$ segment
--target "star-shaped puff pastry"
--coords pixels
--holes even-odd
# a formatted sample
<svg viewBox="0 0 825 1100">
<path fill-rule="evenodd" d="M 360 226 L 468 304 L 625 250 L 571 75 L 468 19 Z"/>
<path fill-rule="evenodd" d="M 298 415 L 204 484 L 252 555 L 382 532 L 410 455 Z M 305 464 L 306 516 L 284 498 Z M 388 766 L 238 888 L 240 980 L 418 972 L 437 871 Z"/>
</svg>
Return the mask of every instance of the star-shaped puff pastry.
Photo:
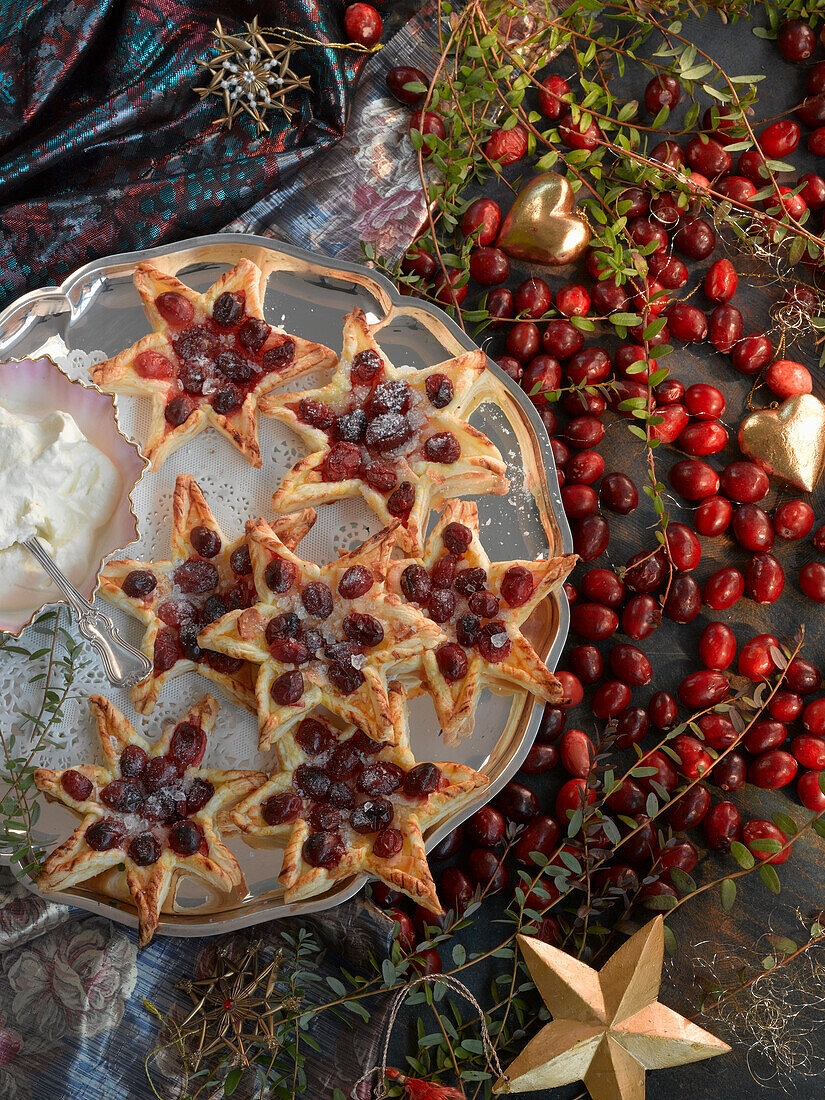
<svg viewBox="0 0 825 1100">
<path fill-rule="evenodd" d="M 424 649 L 437 643 L 440 630 L 415 607 L 386 590 L 385 579 L 398 523 L 381 531 L 334 562 L 322 567 L 299 558 L 267 523 L 260 521 L 246 525 L 259 603 L 245 610 L 235 610 L 205 628 L 198 637 L 199 645 L 261 666 L 255 686 L 259 723 L 259 748 L 265 749 L 320 704 L 375 739 L 395 740 L 387 692 L 387 680 L 415 664 Z"/>
<path fill-rule="evenodd" d="M 490 440 L 467 422 L 474 409 L 485 400 L 497 400 L 483 351 L 473 351 L 422 370 L 411 367 L 395 368 L 377 343 L 362 311 L 358 308 L 345 319 L 342 357 L 332 378 L 323 388 L 285 395 L 269 395 L 259 402 L 263 414 L 278 418 L 299 433 L 311 453 L 293 466 L 272 498 L 276 513 L 360 495 L 385 525 L 399 518 L 398 547 L 409 553 L 420 554 L 430 510 L 449 498 L 469 494 L 504 494 L 508 488 L 503 458 Z"/>
<path fill-rule="evenodd" d="M 151 420 L 144 452 L 156 470 L 170 454 L 211 425 L 235 445 L 253 466 L 262 466 L 257 436 L 256 411 L 259 397 L 284 381 L 319 368 L 334 367 L 338 357 L 329 349 L 270 326 L 263 317 L 261 300 L 265 283 L 265 276 L 253 262 L 243 258 L 202 295 L 148 261 L 137 265 L 133 280 L 154 331 L 124 351 L 92 368 L 92 379 L 104 392 L 151 397 Z"/>
<path fill-rule="evenodd" d="M 151 674 L 131 689 L 130 696 L 138 713 L 151 714 L 165 681 L 193 670 L 218 685 L 231 700 L 255 714 L 257 706 L 254 689 L 256 670 L 245 661 L 201 648 L 196 641 L 200 628 L 234 608 L 245 608 L 257 601 L 246 535 L 228 543 L 196 482 L 190 475 L 178 475 L 173 496 L 170 559 L 146 563 L 128 559 L 110 561 L 99 574 L 102 595 L 147 625 L 140 648 L 154 662 Z M 309 509 L 276 519 L 274 529 L 291 549 L 296 546 L 315 522 L 315 511 Z"/>
<path fill-rule="evenodd" d="M 245 879 L 236 859 L 220 838 L 224 811 L 262 784 L 265 774 L 251 771 L 200 768 L 208 734 L 213 730 L 219 710 L 218 701 L 208 694 L 195 704 L 177 725 L 170 726 L 154 744 L 141 737 L 117 708 L 103 696 L 92 695 L 88 701 L 95 720 L 105 766 L 85 765 L 61 771 L 37 769 L 33 778 L 38 788 L 83 817 L 73 834 L 49 854 L 36 885 L 47 893 L 86 883 L 97 892 L 118 898 L 130 897 L 138 912 L 140 945 L 145 946 L 154 935 L 164 903 L 179 875 L 195 875 L 224 893 L 245 889 Z"/>
<path fill-rule="evenodd" d="M 543 599 L 560 586 L 575 564 L 576 555 L 536 561 L 511 561 L 491 563 L 479 540 L 478 509 L 473 502 L 449 501 L 430 534 L 422 558 L 392 561 L 387 587 L 435 617 L 442 635 L 439 644 L 420 652 L 420 670 L 434 702 L 447 744 L 472 734 L 480 693 L 485 686 L 510 694 L 524 690 L 547 702 L 560 703 L 563 697 L 561 685 L 520 630 Z"/>
<path fill-rule="evenodd" d="M 246 836 L 267 837 L 287 844 L 279 880 L 285 886 L 287 903 L 317 896 L 342 880 L 360 872 L 374 875 L 391 887 L 400 890 L 434 913 L 442 912 L 426 857 L 423 833 L 462 809 L 488 781 L 486 776 L 458 763 L 416 764 L 410 749 L 404 689 L 395 681 L 389 687 L 390 707 L 398 744 L 376 743 L 351 726 L 341 729 L 312 715 L 277 743 L 282 767 L 232 811 L 231 820 Z"/>
</svg>

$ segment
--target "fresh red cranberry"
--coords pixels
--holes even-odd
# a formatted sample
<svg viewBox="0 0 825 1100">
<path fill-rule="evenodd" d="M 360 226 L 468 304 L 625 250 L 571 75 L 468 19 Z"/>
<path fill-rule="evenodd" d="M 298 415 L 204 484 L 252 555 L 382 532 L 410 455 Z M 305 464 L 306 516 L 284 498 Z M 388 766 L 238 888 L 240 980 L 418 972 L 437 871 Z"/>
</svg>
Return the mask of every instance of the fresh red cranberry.
<svg viewBox="0 0 825 1100">
<path fill-rule="evenodd" d="M 714 610 L 723 610 L 731 607 L 744 595 L 745 585 L 744 577 L 738 569 L 729 566 L 718 570 L 706 580 L 703 590 L 703 598 L 706 605 Z"/>
<path fill-rule="evenodd" d="M 588 347 L 574 354 L 568 361 L 565 369 L 569 380 L 574 385 L 595 385 L 606 380 L 610 376 L 611 366 L 611 360 L 609 355 L 604 349 L 597 347 Z"/>
<path fill-rule="evenodd" d="M 645 806 L 646 794 L 634 780 L 625 777 L 606 799 L 608 807 L 616 813 L 627 815 L 633 815 L 641 812 Z"/>
<path fill-rule="evenodd" d="M 509 129 L 499 129 L 494 131 L 484 144 L 483 149 L 485 156 L 491 161 L 496 162 L 502 166 L 507 166 L 517 162 L 526 154 L 528 146 L 528 131 L 519 123 Z"/>
<path fill-rule="evenodd" d="M 583 576 L 581 586 L 582 594 L 586 599 L 598 604 L 603 604 L 617 610 L 623 603 L 626 593 L 626 587 L 612 571 L 605 569 L 591 569 Z"/>
<path fill-rule="evenodd" d="M 666 534 L 666 541 L 669 555 L 675 569 L 680 572 L 691 572 L 697 567 L 701 559 L 701 544 L 692 531 L 684 524 L 677 522 L 671 522 L 668 526 Z"/>
<path fill-rule="evenodd" d="M 538 853 L 546 858 L 550 857 L 558 847 L 561 839 L 561 831 L 558 824 L 553 817 L 545 816 L 539 816 L 530 821 L 520 835 L 518 840 L 513 849 L 513 855 L 517 863 L 523 866 L 530 866 L 536 864 L 531 854 Z"/>
<path fill-rule="evenodd" d="M 709 622 L 703 630 L 699 642 L 699 656 L 702 663 L 708 669 L 719 671 L 723 671 L 731 665 L 736 653 L 736 640 L 733 631 L 726 624 L 718 622 Z"/>
<path fill-rule="evenodd" d="M 758 139 L 759 145 L 765 155 L 773 159 L 784 159 L 797 148 L 800 138 L 800 126 L 791 119 L 781 119 L 771 123 L 763 129 Z"/>
<path fill-rule="evenodd" d="M 604 424 L 595 416 L 576 416 L 568 422 L 564 432 L 564 441 L 572 448 L 578 450 L 589 449 L 598 445 L 603 438 L 606 430 Z"/>
<path fill-rule="evenodd" d="M 660 786 L 670 793 L 678 786 L 678 776 L 675 768 L 669 757 L 655 749 L 640 758 L 639 765 L 645 769 L 654 769 L 652 774 L 637 777 L 639 783 L 644 789 L 652 790 L 654 784 Z"/>
<path fill-rule="evenodd" d="M 668 238 L 665 229 L 656 222 L 647 217 L 640 217 L 632 220 L 628 226 L 628 233 L 635 244 L 643 248 L 654 245 L 654 250 L 662 252 L 668 247 Z"/>
<path fill-rule="evenodd" d="M 407 85 L 420 84 L 426 87 L 431 81 L 421 69 L 407 66 L 396 66 L 388 70 L 385 78 L 388 90 L 400 102 L 410 106 L 420 106 L 426 98 L 426 91 L 408 88 Z"/>
<path fill-rule="evenodd" d="M 698 826 L 705 817 L 710 806 L 711 799 L 709 790 L 701 784 L 697 784 L 674 798 L 669 805 L 667 813 L 667 819 L 670 826 L 677 831 L 681 831 Z"/>
<path fill-rule="evenodd" d="M 475 848 L 470 851 L 467 861 L 467 869 L 471 880 L 489 895 L 506 889 L 510 881 L 509 873 L 500 855 L 488 848 Z"/>
<path fill-rule="evenodd" d="M 751 375 L 760 373 L 768 364 L 771 360 L 773 352 L 771 341 L 765 335 L 750 335 L 742 339 L 734 348 L 732 354 L 732 362 L 734 367 L 742 373 Z"/>
<path fill-rule="evenodd" d="M 825 603 L 825 565 L 819 562 L 809 562 L 800 569 L 798 577 L 800 589 L 807 598 L 816 603 Z"/>
<path fill-rule="evenodd" d="M 646 86 L 644 97 L 645 107 L 650 114 L 656 115 L 664 106 L 671 110 L 678 104 L 682 89 L 680 83 L 671 75 L 664 73 L 653 77 Z"/>
<path fill-rule="evenodd" d="M 644 708 L 637 706 L 628 706 L 616 718 L 616 746 L 623 749 L 642 742 L 649 731 L 650 719 Z"/>
<path fill-rule="evenodd" d="M 555 768 L 558 762 L 558 750 L 555 745 L 544 742 L 537 741 L 531 748 L 527 756 L 521 765 L 520 771 L 527 775 L 533 775 L 542 774 Z"/>
<path fill-rule="evenodd" d="M 707 319 L 702 311 L 692 305 L 682 302 L 678 302 L 669 306 L 667 310 L 668 325 L 671 333 L 676 339 L 686 343 L 699 343 L 706 338 L 708 330 Z"/>
<path fill-rule="evenodd" d="M 822 681 L 821 675 L 814 665 L 802 658 L 796 657 L 788 665 L 786 671 L 786 682 L 789 688 L 801 695 L 806 695 L 820 688 Z"/>
<path fill-rule="evenodd" d="M 648 258 L 648 267 L 654 278 L 665 288 L 669 290 L 681 288 L 687 282 L 688 276 L 687 268 L 682 260 L 665 252 L 656 252 Z"/>
<path fill-rule="evenodd" d="M 556 296 L 556 307 L 561 314 L 566 317 L 579 316 L 586 316 L 590 309 L 591 303 L 590 296 L 585 288 L 578 284 L 567 284 L 558 290 Z"/>
<path fill-rule="evenodd" d="M 698 720 L 698 725 L 702 732 L 706 743 L 709 747 L 719 752 L 732 746 L 739 738 L 735 728 L 729 718 L 721 714 L 712 713 L 702 715 Z"/>
<path fill-rule="evenodd" d="M 409 124 L 409 131 L 421 134 L 424 142 L 422 152 L 425 157 L 430 156 L 436 141 L 428 142 L 427 138 L 432 135 L 436 139 L 442 141 L 446 140 L 446 130 L 442 118 L 434 111 L 418 109 L 412 114 Z"/>
<path fill-rule="evenodd" d="M 684 152 L 677 142 L 671 139 L 665 139 L 654 147 L 650 155 L 650 159 L 662 164 L 673 169 L 678 169 L 684 166 L 685 162 Z"/>
<path fill-rule="evenodd" d="M 742 821 L 740 812 L 734 804 L 728 801 L 723 801 L 713 806 L 706 815 L 703 822 L 703 830 L 707 846 L 715 851 L 728 852 L 733 841 L 741 839 L 742 831 Z"/>
<path fill-rule="evenodd" d="M 617 472 L 606 475 L 602 480 L 599 491 L 599 498 L 603 507 L 617 514 L 626 515 L 634 511 L 638 504 L 638 490 L 630 477 L 622 473 Z"/>
<path fill-rule="evenodd" d="M 494 805 L 507 819 L 520 823 L 525 823 L 538 814 L 540 806 L 537 796 L 527 787 L 515 781 L 509 781 L 502 789 L 494 800 Z"/>
<path fill-rule="evenodd" d="M 564 706 L 576 707 L 582 700 L 583 696 L 583 688 L 581 683 L 575 675 L 565 670 L 560 670 L 556 675 L 559 682 L 562 688 L 564 701 Z"/>
<path fill-rule="evenodd" d="M 505 283 L 510 273 L 510 260 L 506 253 L 500 249 L 492 246 L 485 246 L 475 249 L 471 254 L 469 264 L 470 275 L 476 282 L 486 286 L 495 286 Z"/>
<path fill-rule="evenodd" d="M 733 510 L 731 503 L 725 498 L 720 496 L 712 496 L 702 501 L 694 515 L 694 522 L 697 532 L 701 535 L 713 537 L 723 533 L 727 530 L 732 518 Z"/>
<path fill-rule="evenodd" d="M 775 864 L 784 864 L 791 855 L 791 847 L 783 848 L 789 838 L 775 825 L 770 821 L 759 819 L 755 819 L 746 823 L 742 832 L 742 841 L 754 855 L 757 860 Z"/>
<path fill-rule="evenodd" d="M 770 486 L 767 474 L 752 462 L 744 461 L 738 461 L 731 464 L 724 469 L 720 478 L 721 489 L 730 500 L 740 503 L 755 503 L 767 496 Z"/>
<path fill-rule="evenodd" d="M 801 714 L 804 707 L 802 696 L 795 692 L 781 688 L 775 692 L 768 705 L 768 712 L 772 717 L 784 723 L 795 721 Z"/>
<path fill-rule="evenodd" d="M 673 443 L 679 438 L 687 427 L 689 418 L 686 408 L 679 403 L 665 406 L 656 410 L 656 418 L 661 422 L 652 424 L 650 430 L 652 438 L 667 443 Z"/>
<path fill-rule="evenodd" d="M 677 444 L 682 451 L 694 457 L 703 457 L 719 453 L 728 443 L 728 432 L 718 421 L 706 421 L 692 424 L 685 428 L 679 436 Z"/>
<path fill-rule="evenodd" d="M 804 712 L 802 721 L 804 729 L 809 733 L 819 736 L 825 736 L 825 699 L 817 699 L 807 705 Z"/>
<path fill-rule="evenodd" d="M 621 623 L 623 632 L 635 640 L 641 640 L 647 637 L 661 625 L 661 610 L 656 600 L 650 594 L 636 594 L 627 603 L 622 614 Z"/>
<path fill-rule="evenodd" d="M 751 724 L 742 738 L 743 747 L 750 753 L 757 756 L 774 749 L 782 748 L 787 738 L 787 729 L 783 722 L 772 719 L 759 719 Z"/>
<path fill-rule="evenodd" d="M 556 75 L 552 75 L 545 78 L 541 83 L 538 98 L 539 111 L 547 118 L 554 121 L 560 118 L 569 110 L 568 103 L 562 97 L 570 95 L 570 86 L 564 79 Z"/>
<path fill-rule="evenodd" d="M 609 527 L 607 521 L 601 515 L 594 515 L 577 521 L 572 525 L 573 531 L 574 550 L 583 561 L 587 562 L 592 561 L 601 556 L 607 548 L 609 540 Z"/>
<path fill-rule="evenodd" d="M 813 527 L 814 519 L 814 512 L 812 508 L 807 502 L 800 500 L 791 500 L 783 503 L 776 510 L 773 517 L 773 524 L 777 536 L 784 540 L 795 540 L 805 537 Z"/>
<path fill-rule="evenodd" d="M 537 741 L 552 743 L 556 741 L 564 730 L 566 723 L 566 711 L 564 707 L 548 705 L 544 709 L 537 736 Z"/>
<path fill-rule="evenodd" d="M 716 350 L 726 354 L 735 349 L 743 334 L 743 318 L 741 312 L 735 307 L 729 304 L 723 304 L 716 307 L 711 313 L 708 320 L 708 340 Z"/>
<path fill-rule="evenodd" d="M 738 203 L 749 203 L 757 192 L 757 188 L 751 180 L 743 175 L 730 176 L 716 183 L 716 190 L 726 197 Z"/>
<path fill-rule="evenodd" d="M 490 199 L 482 198 L 474 201 L 467 209 L 462 218 L 461 227 L 463 235 L 468 238 L 477 232 L 476 243 L 480 246 L 487 246 L 493 244 L 498 234 L 502 218 L 502 213 L 498 204 Z"/>
<path fill-rule="evenodd" d="M 515 310 L 517 314 L 532 319 L 541 318 L 549 309 L 552 302 L 552 294 L 549 286 L 544 279 L 534 276 L 521 283 L 516 290 L 514 297 Z"/>
<path fill-rule="evenodd" d="M 598 497 L 594 489 L 588 485 L 574 484 L 566 484 L 561 489 L 562 504 L 566 515 L 572 520 L 579 519 L 596 513 L 598 509 Z"/>
<path fill-rule="evenodd" d="M 825 769 L 825 739 L 809 734 L 802 734 L 793 738 L 790 747 L 791 752 L 801 766 L 811 770 L 818 771 Z"/>
<path fill-rule="evenodd" d="M 711 224 L 701 217 L 686 217 L 681 223 L 674 236 L 674 245 L 682 254 L 693 260 L 702 260 L 711 254 L 716 244 L 716 236 Z"/>
<path fill-rule="evenodd" d="M 561 381 L 561 367 L 557 360 L 545 353 L 534 357 L 525 368 L 522 378 L 522 386 L 535 405 L 541 407 L 547 404 L 547 394 L 558 389 Z"/>
<path fill-rule="evenodd" d="M 571 648 L 568 657 L 571 669 L 581 682 L 588 685 L 594 684 L 600 680 L 604 669 L 604 663 L 600 651 L 593 645 L 581 645 Z"/>
<path fill-rule="evenodd" d="M 448 867 L 441 874 L 439 882 L 439 895 L 447 909 L 459 915 L 465 910 L 472 900 L 474 892 L 473 884 L 465 872 L 456 867 Z"/>
<path fill-rule="evenodd" d="M 819 175 L 808 173 L 799 177 L 798 185 L 803 185 L 800 193 L 808 208 L 814 211 L 818 211 L 825 207 L 825 179 Z"/>
<path fill-rule="evenodd" d="M 739 506 L 734 512 L 732 522 L 732 531 L 738 542 L 744 549 L 755 553 L 769 550 L 773 547 L 775 536 L 773 525 L 770 518 L 766 512 L 756 504 L 746 503 Z"/>
<path fill-rule="evenodd" d="M 661 691 L 653 695 L 648 705 L 648 711 L 652 724 L 658 729 L 664 731 L 671 729 L 675 725 L 678 712 L 677 701 L 669 692 Z"/>
<path fill-rule="evenodd" d="M 622 822 L 621 830 L 625 837 L 618 850 L 621 858 L 634 865 L 649 865 L 657 857 L 659 846 L 655 828 L 650 819 L 642 814 L 630 815 L 634 822 L 632 827 L 629 822 Z"/>
<path fill-rule="evenodd" d="M 567 320 L 552 320 L 546 326 L 541 338 L 542 347 L 545 353 L 561 361 L 569 359 L 583 348 L 583 334 Z"/>
<path fill-rule="evenodd" d="M 798 768 L 797 760 L 788 752 L 778 749 L 774 749 L 759 755 L 750 765 L 748 771 L 748 780 L 756 786 L 767 789 L 778 789 L 788 784 L 795 778 Z"/>
<path fill-rule="evenodd" d="M 590 150 L 595 149 L 601 137 L 601 132 L 595 120 L 591 119 L 587 127 L 583 127 L 582 119 L 586 116 L 582 115 L 579 121 L 574 121 L 572 115 L 568 113 L 560 120 L 558 128 L 561 139 L 569 148 Z"/>
<path fill-rule="evenodd" d="M 795 111 L 796 117 L 806 126 L 812 129 L 818 128 L 825 123 L 825 94 L 821 93 L 813 96 L 806 97 L 801 104 Z"/>
<path fill-rule="evenodd" d="M 695 710 L 704 709 L 724 700 L 729 695 L 729 682 L 722 672 L 710 670 L 703 670 L 688 674 L 683 678 L 679 685 L 678 690 L 679 699 L 685 706 Z"/>
<path fill-rule="evenodd" d="M 656 591 L 664 584 L 668 569 L 666 556 L 659 550 L 653 553 L 643 550 L 633 555 L 627 562 L 624 577 L 625 583 L 630 590 L 637 593 L 651 593 Z"/>
<path fill-rule="evenodd" d="M 575 811 L 581 809 L 586 799 L 588 805 L 595 802 L 597 795 L 596 791 L 587 789 L 586 780 L 579 778 L 572 778 L 561 787 L 556 797 L 555 806 L 555 818 L 566 827 L 566 825 Z"/>
<path fill-rule="evenodd" d="M 527 363 L 536 357 L 540 350 L 541 340 L 538 327 L 531 321 L 520 321 L 510 327 L 506 342 L 507 353 L 523 363 Z"/>
<path fill-rule="evenodd" d="M 510 290 L 504 287 L 496 287 L 487 293 L 486 305 L 487 311 L 492 319 L 490 327 L 494 330 L 505 326 L 506 321 L 514 316 L 515 310 L 514 296 Z"/>
<path fill-rule="evenodd" d="M 768 178 L 768 172 L 763 154 L 757 149 L 750 149 L 740 153 L 737 164 L 739 175 L 747 179 L 756 187 L 762 187 Z"/>
<path fill-rule="evenodd" d="M 595 750 L 591 741 L 583 731 L 575 729 L 568 729 L 562 735 L 559 745 L 559 754 L 562 765 L 569 774 L 583 779 L 588 776 L 595 760 Z"/>
<path fill-rule="evenodd" d="M 460 850 L 463 842 L 463 826 L 458 826 L 453 830 L 429 852 L 429 859 L 437 861 L 445 860 L 451 858 Z"/>
<path fill-rule="evenodd" d="M 610 667 L 615 676 L 630 686 L 643 686 L 651 681 L 653 674 L 652 666 L 644 653 L 635 646 L 619 642 L 610 649 L 609 659 Z"/>
<path fill-rule="evenodd" d="M 698 852 L 695 846 L 689 841 L 680 841 L 676 838 L 672 838 L 667 847 L 662 850 L 660 857 L 662 867 L 667 871 L 677 868 L 688 874 L 693 871 L 698 862 Z"/>
<path fill-rule="evenodd" d="M 765 373 L 765 382 L 769 387 L 781 400 L 799 394 L 812 392 L 812 379 L 809 371 L 799 363 L 789 360 L 777 360 L 771 364 Z"/>
<path fill-rule="evenodd" d="M 825 808 L 825 777 L 822 772 L 811 771 L 801 775 L 797 785 L 797 794 L 804 807 L 813 813 L 821 813 Z"/>
<path fill-rule="evenodd" d="M 715 764 L 711 772 L 711 779 L 718 788 L 726 793 L 741 789 L 745 784 L 747 776 L 747 762 L 745 757 L 742 753 L 733 751 L 729 753 Z"/>
<path fill-rule="evenodd" d="M 490 805 L 482 807 L 465 822 L 464 829 L 465 835 L 472 845 L 483 847 L 494 848 L 504 841 L 506 829 L 506 824 L 504 816 Z"/>
<path fill-rule="evenodd" d="M 591 704 L 591 708 L 595 716 L 602 720 L 607 720 L 618 714 L 630 704 L 631 698 L 631 692 L 629 687 L 618 679 L 610 679 L 602 682 L 595 692 Z"/>
<path fill-rule="evenodd" d="M 745 571 L 745 590 L 748 597 L 761 604 L 774 603 L 779 597 L 784 587 L 785 579 L 784 571 L 778 560 L 769 553 L 757 553 L 750 560 Z"/>
<path fill-rule="evenodd" d="M 618 628 L 619 622 L 617 614 L 611 608 L 595 603 L 577 603 L 571 610 L 571 628 L 574 632 L 591 641 L 602 641 L 612 636 Z"/>
<path fill-rule="evenodd" d="M 704 293 L 710 300 L 720 304 L 729 302 L 737 289 L 738 279 L 734 266 L 729 259 L 721 259 L 714 262 L 706 274 L 704 280 Z M 711 390 L 715 387 L 707 387 Z M 722 414 L 717 412 L 717 416 Z"/>
<path fill-rule="evenodd" d="M 716 494 L 720 487 L 720 478 L 714 469 L 700 460 L 690 459 L 676 462 L 669 472 L 669 480 L 675 491 L 689 501 L 700 501 Z"/>
<path fill-rule="evenodd" d="M 780 52 L 786 60 L 797 63 L 809 60 L 815 51 L 817 42 L 815 33 L 809 24 L 801 19 L 785 20 L 780 26 L 777 41 Z"/>
<path fill-rule="evenodd" d="M 684 624 L 693 621 L 701 611 L 702 603 L 702 590 L 695 578 L 689 575 L 679 575 L 672 580 L 663 609 L 665 614 L 673 621 Z"/>
<path fill-rule="evenodd" d="M 710 179 L 719 176 L 727 175 L 733 167 L 733 159 L 721 143 L 715 139 L 705 136 L 692 138 L 688 141 L 685 151 L 686 160 L 689 167 Z"/>
</svg>

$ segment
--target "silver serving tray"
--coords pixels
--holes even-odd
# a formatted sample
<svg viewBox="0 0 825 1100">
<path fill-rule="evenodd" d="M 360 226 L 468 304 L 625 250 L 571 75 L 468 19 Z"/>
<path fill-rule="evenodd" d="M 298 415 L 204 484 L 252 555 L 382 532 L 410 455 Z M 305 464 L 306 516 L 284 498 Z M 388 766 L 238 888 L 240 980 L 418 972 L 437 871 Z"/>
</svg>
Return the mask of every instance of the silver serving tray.
<svg viewBox="0 0 825 1100">
<path fill-rule="evenodd" d="M 389 280 L 362 265 L 335 260 L 260 236 L 224 233 L 190 239 L 175 245 L 104 258 L 77 271 L 59 287 L 28 292 L 0 314 L 0 360 L 101 350 L 111 356 L 150 331 L 131 277 L 138 262 L 151 258 L 201 291 L 243 256 L 255 261 L 268 276 L 263 312 L 269 321 L 340 351 L 343 315 L 359 305 L 381 330 L 377 337 L 393 361 L 423 366 L 477 347 L 467 334 L 436 305 L 400 294 Z M 478 407 L 471 420 L 497 443 L 518 481 L 525 474 L 518 507 L 507 497 L 479 497 L 482 537 L 490 557 L 503 559 L 569 553 L 573 543 L 563 511 L 550 441 L 535 408 L 521 389 L 488 359 L 496 384 L 496 402 Z M 318 912 L 348 900 L 364 886 L 368 876 L 355 876 L 315 898 L 292 904 L 285 903 L 270 848 L 258 848 L 233 837 L 229 842 L 244 869 L 249 886 L 247 896 L 226 901 L 207 898 L 180 879 L 174 911 L 164 912 L 158 930 L 161 935 L 200 936 L 222 933 L 276 918 Z M 477 716 L 475 736 L 459 745 L 444 749 L 435 729 L 412 713 L 412 749 L 419 760 L 453 759 L 485 772 L 491 781 L 472 803 L 424 836 L 428 851 L 501 789 L 522 763 L 536 736 L 543 707 L 525 693 L 514 696 L 507 720 L 501 720 L 501 700 L 485 696 Z M 562 592 L 536 610 L 525 630 L 550 668 L 555 668 L 568 633 L 570 612 Z M 81 887 L 47 897 L 137 927 L 136 913 L 127 899 L 114 899 Z M 43 802 L 37 840 L 50 846 L 69 833 L 76 818 L 62 806 Z M 17 869 L 21 882 L 35 894 L 38 888 Z M 37 762 L 49 764 L 47 749 Z M 233 706 L 221 697 L 222 709 Z"/>
</svg>

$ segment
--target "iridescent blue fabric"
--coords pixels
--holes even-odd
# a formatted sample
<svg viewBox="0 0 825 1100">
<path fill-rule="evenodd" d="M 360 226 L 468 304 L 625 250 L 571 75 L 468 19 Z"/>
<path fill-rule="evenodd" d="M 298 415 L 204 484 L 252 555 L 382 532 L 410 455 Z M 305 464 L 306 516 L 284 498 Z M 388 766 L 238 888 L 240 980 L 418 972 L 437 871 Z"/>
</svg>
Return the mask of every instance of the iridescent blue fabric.
<svg viewBox="0 0 825 1100">
<path fill-rule="evenodd" d="M 0 16 L 0 307 L 26 290 L 58 282 L 81 265 L 100 256 L 142 248 L 216 230 L 277 188 L 308 160 L 341 139 L 348 111 L 350 88 L 367 55 L 312 46 L 295 57 L 295 72 L 311 75 L 311 90 L 294 94 L 290 102 L 298 109 L 290 125 L 280 113 L 270 113 L 271 132 L 258 138 L 249 122 L 236 123 L 231 132 L 211 124 L 223 114 L 218 98 L 199 99 L 193 90 L 205 80 L 196 62 L 214 55 L 211 33 L 219 17 L 227 30 L 239 30 L 257 14 L 261 25 L 287 25 L 315 38 L 342 41 L 341 0 L 273 0 L 265 5 L 239 0 L 2 0 Z"/>
</svg>

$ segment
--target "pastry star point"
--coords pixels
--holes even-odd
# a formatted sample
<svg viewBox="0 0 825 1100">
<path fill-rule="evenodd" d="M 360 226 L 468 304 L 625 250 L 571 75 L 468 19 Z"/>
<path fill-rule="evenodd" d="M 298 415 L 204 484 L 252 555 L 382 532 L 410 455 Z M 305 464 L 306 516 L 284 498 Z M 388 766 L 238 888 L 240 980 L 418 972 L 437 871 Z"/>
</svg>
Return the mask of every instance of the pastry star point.
<svg viewBox="0 0 825 1100">
<path fill-rule="evenodd" d="M 646 1070 L 683 1065 L 728 1052 L 731 1047 L 657 1000 L 664 952 L 663 919 L 660 915 L 630 938 L 598 972 L 561 950 L 530 937 L 518 936 L 518 942 L 536 986 L 554 1017 L 525 1047 L 494 1086 L 495 1094 L 523 1092 L 583 1081 L 594 1100 L 644 1100 Z"/>
</svg>

